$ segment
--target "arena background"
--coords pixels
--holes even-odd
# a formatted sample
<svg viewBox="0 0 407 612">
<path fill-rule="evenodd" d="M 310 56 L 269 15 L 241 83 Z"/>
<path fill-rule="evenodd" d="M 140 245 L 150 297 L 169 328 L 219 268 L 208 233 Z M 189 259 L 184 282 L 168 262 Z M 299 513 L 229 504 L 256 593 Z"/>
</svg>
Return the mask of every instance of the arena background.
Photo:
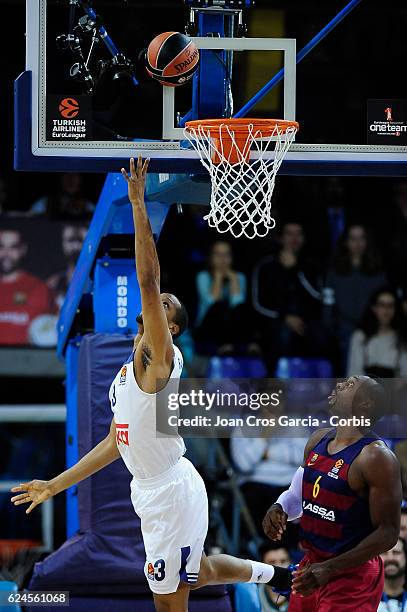
<svg viewBox="0 0 407 612">
<path fill-rule="evenodd" d="M 63 230 L 69 225 L 79 242 L 89 221 L 104 181 L 104 175 L 90 174 L 77 177 L 71 192 L 70 179 L 50 174 L 17 173 L 13 171 L 13 80 L 25 67 L 25 2 L 21 0 L 0 0 L 0 9 L 4 24 L 0 46 L 0 85 L 2 93 L 0 108 L 0 231 L 18 232 L 28 249 L 21 261 L 22 268 L 45 283 L 50 293 L 49 307 L 41 314 L 57 317 L 65 284 L 54 279 L 65 275 L 76 255 L 64 253 Z M 360 107 L 360 91 L 367 98 L 407 99 L 407 85 L 403 74 L 407 9 L 403 2 L 392 2 L 390 12 L 377 0 L 359 9 L 302 64 L 298 74 L 299 110 L 305 136 L 317 142 L 340 142 L 345 132 L 358 143 L 366 142 L 366 109 Z M 315 277 L 322 295 L 332 266 L 340 230 L 353 225 L 367 229 L 380 260 L 377 270 L 383 277 L 379 286 L 389 286 L 400 303 L 399 333 L 403 338 L 407 307 L 407 254 L 407 178 L 345 177 L 280 177 L 277 181 L 274 206 L 280 230 L 288 225 L 299 227 L 305 236 L 301 259 Z M 52 334 L 24 341 L 2 336 L 0 326 L 0 480 L 29 477 L 47 478 L 64 468 L 64 423 L 56 417 L 54 423 L 11 422 L 10 417 L 1 418 L 13 406 L 43 404 L 62 406 L 65 400 L 64 367 L 56 358 Z M 231 344 L 229 337 L 217 344 L 215 331 L 209 347 L 202 341 L 197 274 L 206 268 L 211 247 L 219 237 L 202 222 L 203 208 L 185 206 L 182 215 L 172 206 L 158 245 L 163 287 L 181 296 L 191 315 L 191 330 L 183 346 L 189 376 L 207 373 L 208 356 Z M 227 241 L 233 253 L 233 269 L 243 274 L 248 282 L 243 315 L 247 332 L 223 353 L 236 358 L 250 354 L 262 361 L 269 375 L 274 376 L 280 358 L 294 356 L 279 349 L 269 356 L 260 341 L 264 324 L 252 303 L 252 283 L 257 264 L 266 256 L 277 254 L 281 246 L 279 230 L 265 239 Z M 155 3 L 131 0 L 126 3 L 97 0 L 98 9 L 109 11 L 111 30 L 122 38 L 130 55 L 137 53 L 153 36 L 164 30 L 183 30 L 185 12 L 181 0 Z M 300 48 L 342 6 L 342 2 L 310 2 L 257 0 L 258 16 L 249 18 L 249 34 L 265 35 L 268 27 L 279 36 L 295 35 Z M 5 575 L 20 563 L 26 581 L 33 557 L 13 559 L 19 545 L 8 540 L 41 540 L 41 518 L 39 512 L 27 522 L 21 521 L 19 509 L 11 508 L 7 492 L 0 491 L 0 554 Z M 221 444 L 228 462 L 205 473 L 209 494 L 219 501 L 220 512 L 215 514 L 209 540 L 215 549 L 220 526 L 231 529 L 231 513 L 236 500 L 230 481 L 231 469 L 239 479 L 240 473 L 228 441 Z M 318 355 L 302 346 L 301 360 L 321 358 L 331 363 L 333 375 L 346 375 L 346 352 L 332 329 L 324 327 Z M 117 117 L 112 119 L 112 129 L 130 133 L 141 126 L 130 121 L 136 101 L 122 92 Z M 241 66 L 251 74 L 244 89 L 234 86 L 237 106 L 258 88 L 265 66 Z M 54 508 L 54 548 L 65 541 L 64 496 L 58 496 Z M 143 122 L 153 124 L 160 111 L 148 104 L 142 111 Z M 50 29 L 64 30 L 59 21 L 60 2 L 52 10 Z M 281 102 L 277 91 L 264 101 L 264 108 L 278 109 Z M 67 68 L 56 56 L 50 79 L 58 79 L 58 71 Z M 242 525 L 240 554 L 246 553 L 247 534 Z M 304 317 L 311 316 L 305 304 L 296 304 Z M 279 487 L 270 482 L 270 502 Z M 285 310 L 284 297 L 271 303 Z M 253 493 L 245 499 L 254 516 L 259 508 L 249 506 Z M 131 11 L 124 30 L 122 12 Z M 106 84 L 106 97 L 118 94 Z M 193 452 L 202 457 L 202 449 L 191 444 Z M 295 532 L 289 546 L 296 551 Z M 0 316 L 3 290 L 0 284 Z M 393 448 L 400 441 L 392 439 Z"/>
</svg>

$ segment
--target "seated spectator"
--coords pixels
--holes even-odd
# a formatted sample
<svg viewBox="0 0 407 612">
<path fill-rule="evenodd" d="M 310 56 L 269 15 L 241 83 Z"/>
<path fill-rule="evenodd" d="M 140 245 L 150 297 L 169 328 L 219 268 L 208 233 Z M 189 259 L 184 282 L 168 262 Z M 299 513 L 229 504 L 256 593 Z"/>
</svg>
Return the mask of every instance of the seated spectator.
<svg viewBox="0 0 407 612">
<path fill-rule="evenodd" d="M 262 612 L 270 612 L 276 610 L 284 612 L 288 609 L 288 601 L 285 597 L 274 592 L 270 586 L 266 584 L 258 585 Z M 270 542 L 267 542 L 262 546 L 260 551 L 262 562 L 286 568 L 290 565 L 291 561 L 288 550 L 278 544 L 274 544 Z"/>
<path fill-rule="evenodd" d="M 288 609 L 288 602 L 287 598 L 273 591 L 273 588 L 267 584 L 254 584 L 242 583 L 235 586 L 235 608 L 236 612 L 286 612 Z M 271 542 L 265 542 L 260 548 L 261 562 L 283 567 L 288 567 L 291 562 L 289 552 L 280 544 L 275 544 Z"/>
<path fill-rule="evenodd" d="M 32 206 L 29 212 L 32 215 L 46 215 L 48 218 L 57 220 L 72 219 L 87 219 L 91 217 L 95 208 L 94 204 L 87 199 L 83 192 L 83 178 L 81 174 L 75 173 L 64 173 L 59 176 L 59 181 L 54 192 L 37 200 Z"/>
<path fill-rule="evenodd" d="M 400 306 L 394 292 L 386 287 L 375 292 L 371 298 L 359 328 L 354 332 L 351 338 L 347 376 L 365 374 L 370 376 L 391 377 L 407 377 L 407 335 Z"/>
<path fill-rule="evenodd" d="M 210 248 L 208 270 L 204 270 L 198 273 L 196 281 L 198 300 L 195 336 L 198 352 L 202 354 L 233 354 L 239 351 L 239 345 L 243 345 L 247 337 L 247 327 L 242 323 L 244 315 L 242 309 L 246 301 L 247 285 L 245 275 L 236 271 L 233 266 L 233 254 L 230 244 L 224 241 L 216 241 Z"/>
<path fill-rule="evenodd" d="M 16 229 L 0 229 L 0 345 L 22 345 L 31 343 L 30 332 L 30 327 L 36 318 L 51 313 L 53 308 L 50 291 L 45 283 L 22 268 L 22 262 L 27 253 L 27 246 L 20 231 Z"/>
<path fill-rule="evenodd" d="M 386 279 L 383 269 L 381 258 L 366 228 L 361 225 L 354 224 L 348 227 L 338 243 L 334 257 L 332 268 L 328 271 L 324 293 L 325 315 L 325 322 L 338 339 L 344 360 L 346 359 L 350 337 L 361 318 L 373 293 L 386 284 Z"/>
<path fill-rule="evenodd" d="M 47 284 L 53 293 L 56 305 L 59 311 L 61 308 L 76 265 L 77 260 L 80 254 L 88 229 L 87 225 L 83 224 L 68 223 L 63 226 L 61 240 L 63 253 L 66 263 L 66 268 L 54 274 L 47 280 Z"/>
<path fill-rule="evenodd" d="M 247 433 L 237 428 L 231 439 L 230 446 L 232 461 L 241 474 L 240 480 L 242 493 L 245 497 L 258 531 L 262 534 L 262 521 L 269 507 L 290 484 L 295 473 L 303 461 L 304 450 L 307 440 L 307 431 L 302 432 L 302 437 L 287 438 L 275 427 L 271 438 L 269 431 L 260 428 L 256 432 L 257 437 L 242 437 Z M 269 412 L 264 415 L 270 417 Z M 254 432 L 253 426 L 250 433 Z M 290 524 L 287 530 L 291 530 Z"/>
<path fill-rule="evenodd" d="M 389 551 L 381 555 L 384 565 L 384 573 L 385 577 L 384 584 L 384 590 L 381 603 L 379 605 L 378 612 L 397 612 L 406 608 L 407 602 L 406 577 L 406 568 L 407 548 L 403 539 L 400 536 L 395 546 Z"/>
<path fill-rule="evenodd" d="M 301 223 L 294 221 L 287 221 L 281 226 L 280 247 L 278 254 L 268 256 L 259 262 L 253 272 L 252 288 L 253 306 L 261 317 L 260 324 L 263 342 L 262 348 L 269 365 L 270 373 L 274 373 L 275 360 L 280 356 L 320 356 L 325 354 L 325 337 L 320 322 L 321 306 L 320 277 L 314 263 L 304 255 L 305 236 Z"/>
</svg>

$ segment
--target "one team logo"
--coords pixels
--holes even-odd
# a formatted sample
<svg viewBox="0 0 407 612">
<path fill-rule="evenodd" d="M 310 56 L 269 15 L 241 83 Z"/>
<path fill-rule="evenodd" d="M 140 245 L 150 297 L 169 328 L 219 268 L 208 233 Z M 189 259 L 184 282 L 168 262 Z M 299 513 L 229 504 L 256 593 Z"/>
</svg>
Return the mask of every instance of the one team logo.
<svg viewBox="0 0 407 612">
<path fill-rule="evenodd" d="M 123 366 L 123 367 L 120 374 L 120 378 L 119 385 L 123 385 L 126 383 L 127 367 L 128 366 Z"/>
</svg>

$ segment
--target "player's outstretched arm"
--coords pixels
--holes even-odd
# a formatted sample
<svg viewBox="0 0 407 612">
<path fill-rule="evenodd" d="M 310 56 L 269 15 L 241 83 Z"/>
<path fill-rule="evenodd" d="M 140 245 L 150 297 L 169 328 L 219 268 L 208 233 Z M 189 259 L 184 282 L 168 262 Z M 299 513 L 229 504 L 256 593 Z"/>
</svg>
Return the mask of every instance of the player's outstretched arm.
<svg viewBox="0 0 407 612">
<path fill-rule="evenodd" d="M 160 267 L 154 239 L 144 200 L 145 183 L 149 160 L 144 161 L 139 157 L 136 165 L 134 159 L 130 159 L 130 174 L 123 168 L 121 172 L 128 184 L 128 194 L 132 207 L 135 230 L 135 246 L 137 275 L 141 293 L 144 331 L 146 342 L 152 351 L 152 360 L 154 365 L 165 364 L 171 364 L 173 358 L 172 341 L 164 308 L 160 295 Z"/>
<path fill-rule="evenodd" d="M 114 420 L 112 420 L 110 431 L 107 437 L 88 453 L 75 465 L 49 481 L 35 480 L 20 485 L 11 489 L 12 493 L 19 493 L 11 498 L 12 503 L 16 506 L 29 503 L 26 513 L 28 514 L 38 505 L 50 498 L 83 480 L 100 470 L 119 458 L 120 455 L 116 443 L 116 430 Z"/>
<path fill-rule="evenodd" d="M 400 529 L 400 512 L 402 496 L 400 470 L 399 464 L 394 454 L 386 447 L 373 444 L 365 447 L 360 456 L 358 462 L 362 477 L 368 487 L 370 519 L 375 530 L 352 549 L 338 556 L 323 562 L 310 565 L 305 568 L 294 573 L 293 591 L 305 596 L 311 593 L 320 586 L 327 583 L 337 574 L 345 570 L 359 566 L 379 555 L 389 550 L 396 544 Z"/>
</svg>

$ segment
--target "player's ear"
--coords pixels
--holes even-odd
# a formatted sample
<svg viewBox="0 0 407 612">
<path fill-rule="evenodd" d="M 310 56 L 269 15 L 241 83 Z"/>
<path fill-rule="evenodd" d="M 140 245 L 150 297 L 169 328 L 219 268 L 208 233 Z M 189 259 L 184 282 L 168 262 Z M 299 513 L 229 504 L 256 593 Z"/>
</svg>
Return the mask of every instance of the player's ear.
<svg viewBox="0 0 407 612">
<path fill-rule="evenodd" d="M 372 400 L 368 399 L 367 399 L 357 403 L 354 407 L 352 412 L 353 416 L 369 418 L 371 414 Z"/>
<path fill-rule="evenodd" d="M 178 334 L 179 332 L 179 326 L 175 323 L 173 322 L 169 324 L 169 329 L 172 336 L 174 336 Z"/>
</svg>

